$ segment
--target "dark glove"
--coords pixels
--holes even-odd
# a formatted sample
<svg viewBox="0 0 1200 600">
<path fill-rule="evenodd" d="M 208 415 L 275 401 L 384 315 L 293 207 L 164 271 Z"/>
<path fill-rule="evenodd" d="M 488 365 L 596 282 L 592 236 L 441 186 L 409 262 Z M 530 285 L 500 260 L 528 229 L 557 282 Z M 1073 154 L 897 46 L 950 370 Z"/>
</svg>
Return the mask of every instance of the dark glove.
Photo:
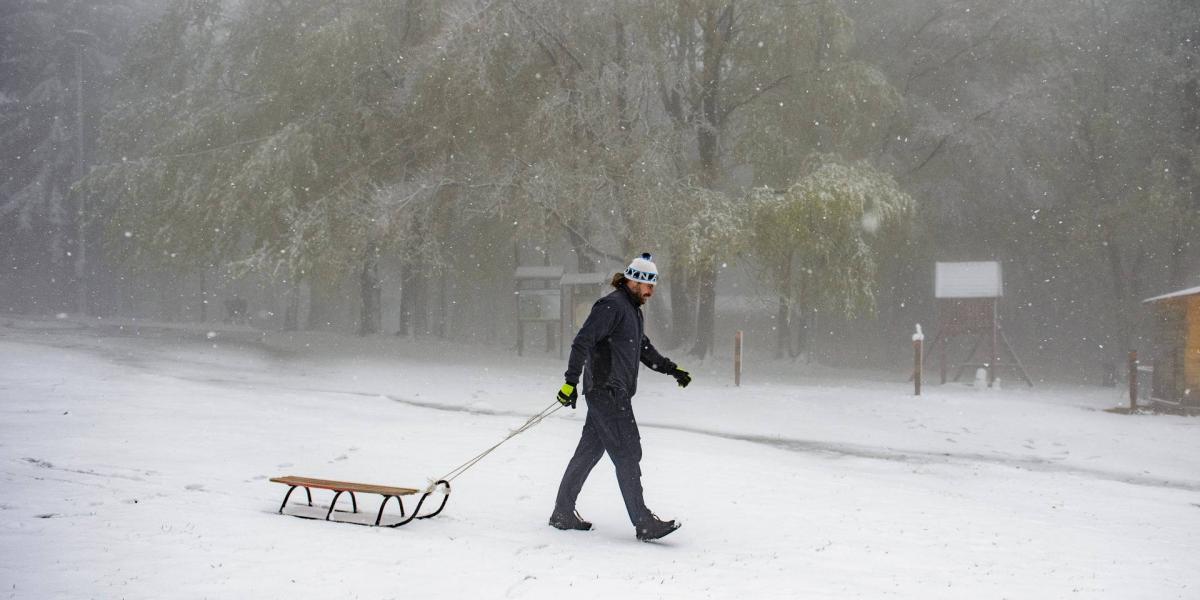
<svg viewBox="0 0 1200 600">
<path fill-rule="evenodd" d="M 557 394 L 557 401 L 564 406 L 568 406 L 573 409 L 576 408 L 578 393 L 573 384 L 565 383 Z"/>
<path fill-rule="evenodd" d="M 690 383 L 692 379 L 688 372 L 677 367 L 669 374 L 674 377 L 681 388 L 686 388 Z"/>
</svg>

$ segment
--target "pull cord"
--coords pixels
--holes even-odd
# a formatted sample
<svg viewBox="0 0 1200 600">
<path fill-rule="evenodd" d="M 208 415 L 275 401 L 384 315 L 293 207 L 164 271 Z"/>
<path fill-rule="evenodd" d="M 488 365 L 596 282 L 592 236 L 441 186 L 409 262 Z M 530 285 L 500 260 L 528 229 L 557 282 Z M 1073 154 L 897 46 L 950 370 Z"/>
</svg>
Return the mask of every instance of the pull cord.
<svg viewBox="0 0 1200 600">
<path fill-rule="evenodd" d="M 539 413 L 530 417 L 525 423 L 511 431 L 508 435 L 492 446 L 447 473 L 435 481 L 442 480 L 450 482 L 473 466 L 501 445 L 516 436 L 526 431 L 539 423 L 561 408 L 563 407 L 558 401 L 554 401 L 551 405 Z M 425 491 L 430 493 L 436 484 L 432 483 Z"/>
</svg>

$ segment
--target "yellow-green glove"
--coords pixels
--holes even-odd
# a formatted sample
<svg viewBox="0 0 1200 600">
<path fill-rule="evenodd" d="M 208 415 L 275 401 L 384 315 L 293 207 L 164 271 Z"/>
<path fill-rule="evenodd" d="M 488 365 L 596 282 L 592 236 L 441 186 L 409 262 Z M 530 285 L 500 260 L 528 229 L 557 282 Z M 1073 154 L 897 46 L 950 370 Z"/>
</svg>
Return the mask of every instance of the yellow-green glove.
<svg viewBox="0 0 1200 600">
<path fill-rule="evenodd" d="M 681 388 L 686 388 L 692 379 L 688 372 L 680 368 L 676 367 L 671 374 L 676 380 L 678 384 Z"/>
<path fill-rule="evenodd" d="M 578 393 L 573 384 L 565 383 L 557 394 L 557 401 L 564 406 L 568 406 L 573 409 L 576 408 Z"/>
</svg>

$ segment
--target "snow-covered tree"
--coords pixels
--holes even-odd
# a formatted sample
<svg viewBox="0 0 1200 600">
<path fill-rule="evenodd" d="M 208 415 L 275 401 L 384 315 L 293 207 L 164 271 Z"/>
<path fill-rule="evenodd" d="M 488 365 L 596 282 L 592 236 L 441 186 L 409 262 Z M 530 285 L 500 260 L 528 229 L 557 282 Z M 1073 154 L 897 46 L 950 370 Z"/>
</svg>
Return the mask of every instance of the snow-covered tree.
<svg viewBox="0 0 1200 600">
<path fill-rule="evenodd" d="M 812 152 L 848 152 L 875 138 L 899 105 L 895 93 L 878 72 L 847 54 L 853 46 L 852 24 L 838 4 L 827 0 L 803 3 L 735 2 L 708 0 L 667 5 L 650 4 L 643 7 L 637 21 L 657 54 L 659 93 L 664 111 L 689 148 L 676 159 L 680 178 L 732 198 L 740 197 L 739 169 L 747 166 L 761 183 L 789 185 L 790 167 Z M 714 325 L 717 263 L 692 256 L 688 264 L 700 296 L 697 300 L 694 355 L 702 356 L 711 351 Z M 672 303 L 678 332 L 694 331 L 680 320 L 692 315 L 686 289 L 672 288 Z M 677 244 L 670 252 L 674 256 L 688 250 Z M 714 241 L 723 236 L 714 228 Z"/>
<path fill-rule="evenodd" d="M 300 282 L 316 275 L 335 278 L 353 272 L 360 277 L 363 307 L 359 330 L 367 334 L 379 328 L 377 263 L 380 251 L 403 225 L 392 212 L 403 210 L 409 197 L 386 192 L 414 160 L 406 145 L 408 131 L 396 117 L 406 101 L 409 74 L 404 55 L 422 32 L 420 2 L 402 3 L 368 0 L 340 3 L 297 0 L 288 2 L 250 3 L 222 14 L 219 3 L 180 2 L 144 34 L 129 61 L 124 104 L 110 115 L 106 138 L 115 162 L 94 175 L 90 183 L 119 205 L 110 230 L 127 259 L 178 263 L 181 268 L 205 268 L 220 261 L 232 261 L 232 268 L 268 273 L 294 288 L 285 326 L 294 327 Z"/>
<path fill-rule="evenodd" d="M 71 187 L 93 161 L 96 121 L 107 100 L 114 65 L 132 31 L 142 20 L 142 3 L 129 0 L 40 2 L 29 0 L 16 0 L 0 5 L 0 164 L 4 164 L 0 181 L 0 296 L 24 310 L 60 310 L 68 308 L 90 313 L 96 301 L 86 288 L 90 273 L 96 269 L 95 254 L 98 249 L 90 224 L 98 211 L 86 194 L 72 193 Z"/>
<path fill-rule="evenodd" d="M 913 214 L 913 200 L 900 189 L 893 178 L 864 162 L 847 164 L 815 156 L 815 167 L 786 190 L 757 188 L 752 195 L 752 232 L 748 246 L 763 272 L 763 279 L 779 299 L 777 318 L 777 357 L 786 350 L 794 356 L 801 350 L 792 340 L 791 321 L 796 314 L 802 315 L 801 334 L 808 318 L 818 312 L 851 318 L 874 310 L 878 249 L 873 242 L 882 230 L 905 226 Z"/>
<path fill-rule="evenodd" d="M 561 235 L 573 250 L 582 271 L 634 251 L 632 243 L 648 229 L 634 214 L 661 190 L 664 179 L 673 179 L 665 155 L 671 151 L 671 141 L 654 121 L 656 104 L 654 73 L 645 44 L 631 38 L 631 3 L 536 2 L 489 3 L 482 8 L 466 3 L 448 9 L 444 33 L 435 40 L 439 65 L 422 83 L 422 96 L 432 100 L 422 114 L 433 118 L 459 162 L 457 170 L 475 169 L 500 173 L 499 182 L 511 186 L 505 205 L 523 236 L 545 243 Z"/>
<path fill-rule="evenodd" d="M 1187 257 L 1198 257 L 1192 241 L 1200 237 L 1200 205 L 1196 204 L 1187 174 L 1193 168 L 1197 138 L 1187 125 L 1189 99 L 1180 75 L 1187 72 L 1188 36 L 1197 33 L 1194 19 L 1180 29 L 1179 19 L 1197 10 L 1170 2 L 1147 6 L 1115 1 L 1069 3 L 1061 10 L 1068 11 L 1075 26 L 1054 31 L 1065 40 L 1052 55 L 1064 76 L 1048 89 L 1054 101 L 1055 130 L 1065 134 L 1067 143 L 1043 146 L 1038 159 L 1049 167 L 1046 177 L 1055 201 L 1048 206 L 1050 215 L 1063 223 L 1057 234 L 1067 248 L 1061 266 L 1079 273 L 1104 273 L 1100 310 L 1110 327 L 1099 336 L 1111 359 L 1119 360 L 1135 341 L 1140 300 L 1169 286 L 1182 286 Z M 1065 280 L 1076 279 L 1065 272 Z"/>
<path fill-rule="evenodd" d="M 1151 291 L 1181 285 L 1197 255 L 1194 229 L 1178 228 L 1195 209 L 1189 155 L 1196 144 L 1195 93 L 1195 60 L 1197 5 L 1177 0 L 1145 2 L 1079 0 L 1066 2 L 908 0 L 884 11 L 862 3 L 847 4 L 864 34 L 876 41 L 860 48 L 865 58 L 880 66 L 902 91 L 907 110 L 902 129 L 890 132 L 877 161 L 894 164 L 899 182 L 921 200 L 917 220 L 928 233 L 920 251 L 921 265 L 900 265 L 907 275 L 897 278 L 897 303 L 929 297 L 925 277 L 912 276 L 930 269 L 934 260 L 1004 260 L 1007 296 L 1021 299 L 1009 308 L 1010 324 L 1040 334 L 1037 346 L 1085 361 L 1110 360 L 1127 349 L 1141 311 L 1136 302 Z M 1163 174 L 1176 179 L 1176 218 L 1165 217 Z M 1152 186 L 1160 200 L 1149 201 Z"/>
</svg>

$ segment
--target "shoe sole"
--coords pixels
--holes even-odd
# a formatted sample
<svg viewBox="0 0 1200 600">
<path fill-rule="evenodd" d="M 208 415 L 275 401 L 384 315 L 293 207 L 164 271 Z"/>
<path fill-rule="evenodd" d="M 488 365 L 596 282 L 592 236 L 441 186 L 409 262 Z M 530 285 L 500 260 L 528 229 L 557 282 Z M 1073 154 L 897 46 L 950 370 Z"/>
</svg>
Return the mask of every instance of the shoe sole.
<svg viewBox="0 0 1200 600">
<path fill-rule="evenodd" d="M 675 525 L 660 535 L 656 537 L 647 537 L 637 536 L 638 540 L 644 542 L 650 542 L 658 540 L 663 538 L 680 528 L 682 524 L 677 522 Z"/>
<path fill-rule="evenodd" d="M 559 530 L 566 531 L 588 531 L 592 530 L 592 525 L 588 523 L 586 527 L 564 526 L 557 524 L 553 522 L 550 522 L 549 525 L 554 528 Z"/>
</svg>

